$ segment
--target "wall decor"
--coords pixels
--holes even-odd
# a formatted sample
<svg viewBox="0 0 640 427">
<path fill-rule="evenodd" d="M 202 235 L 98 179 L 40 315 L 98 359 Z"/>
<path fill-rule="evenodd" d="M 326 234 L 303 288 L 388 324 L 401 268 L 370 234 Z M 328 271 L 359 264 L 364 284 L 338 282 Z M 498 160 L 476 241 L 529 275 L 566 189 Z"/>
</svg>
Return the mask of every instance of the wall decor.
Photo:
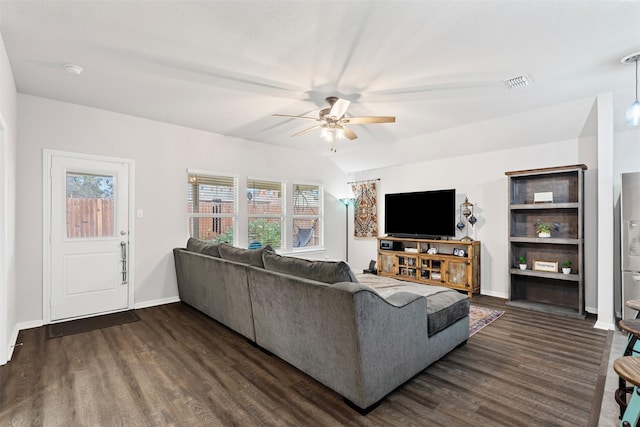
<svg viewBox="0 0 640 427">
<path fill-rule="evenodd" d="M 353 192 L 356 200 L 354 214 L 354 237 L 378 237 L 377 202 L 377 193 L 376 180 L 351 183 Z"/>
<path fill-rule="evenodd" d="M 556 261 L 549 261 L 533 260 L 532 263 L 532 270 L 538 271 L 549 272 L 558 272 L 558 262 Z"/>
<path fill-rule="evenodd" d="M 538 193 L 534 193 L 534 204 L 539 203 L 552 203 L 553 201 L 553 192 L 536 192 Z"/>
</svg>

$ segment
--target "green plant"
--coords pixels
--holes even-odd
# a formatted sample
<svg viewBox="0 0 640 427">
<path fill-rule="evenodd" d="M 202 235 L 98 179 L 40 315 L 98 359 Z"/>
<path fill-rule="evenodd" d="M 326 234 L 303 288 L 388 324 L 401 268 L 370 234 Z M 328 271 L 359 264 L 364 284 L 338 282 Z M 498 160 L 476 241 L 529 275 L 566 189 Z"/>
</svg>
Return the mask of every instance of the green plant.
<svg viewBox="0 0 640 427">
<path fill-rule="evenodd" d="M 281 248 L 281 227 L 279 222 L 272 221 L 262 218 L 259 219 L 251 220 L 248 225 L 248 229 L 249 235 L 255 238 L 255 241 L 259 242 L 262 246 L 270 245 L 274 248 Z"/>
<path fill-rule="evenodd" d="M 233 244 L 233 228 L 229 227 L 225 232 L 226 233 L 219 234 L 216 238 L 216 242 L 218 243 L 222 243 Z"/>
<path fill-rule="evenodd" d="M 519 263 L 522 264 L 526 264 L 526 257 L 524 256 L 520 256 L 518 259 Z"/>
<path fill-rule="evenodd" d="M 569 260 L 565 260 L 562 264 L 562 267 L 568 268 L 571 267 L 572 263 L 573 262 Z"/>
<path fill-rule="evenodd" d="M 537 233 L 551 233 L 552 230 L 559 230 L 559 224 L 556 223 L 544 222 L 538 220 L 535 224 Z"/>
</svg>

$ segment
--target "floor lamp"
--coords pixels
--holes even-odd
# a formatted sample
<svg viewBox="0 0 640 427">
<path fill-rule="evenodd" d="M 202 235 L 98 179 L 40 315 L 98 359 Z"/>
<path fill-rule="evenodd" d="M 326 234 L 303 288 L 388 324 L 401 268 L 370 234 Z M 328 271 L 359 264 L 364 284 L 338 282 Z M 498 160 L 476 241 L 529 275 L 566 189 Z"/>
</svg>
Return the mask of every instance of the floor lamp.
<svg viewBox="0 0 640 427">
<path fill-rule="evenodd" d="M 345 250 L 346 248 L 345 256 L 345 260 L 348 264 L 348 239 L 349 235 L 348 226 L 348 218 L 349 220 L 348 214 L 349 206 L 355 204 L 355 198 L 343 198 L 339 199 L 340 203 L 345 206 L 345 210 L 346 214 L 345 219 L 345 226 L 346 224 L 345 234 L 346 238 L 345 243 Z"/>
</svg>

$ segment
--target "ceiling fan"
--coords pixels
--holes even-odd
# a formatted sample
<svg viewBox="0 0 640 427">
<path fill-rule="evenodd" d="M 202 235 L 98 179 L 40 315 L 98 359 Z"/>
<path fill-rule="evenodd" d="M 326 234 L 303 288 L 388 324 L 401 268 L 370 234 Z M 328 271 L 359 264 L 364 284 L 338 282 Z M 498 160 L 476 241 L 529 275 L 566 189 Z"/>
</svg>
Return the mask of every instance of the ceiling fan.
<svg viewBox="0 0 640 427">
<path fill-rule="evenodd" d="M 302 135 L 317 129 L 320 129 L 322 137 L 332 143 L 340 139 L 347 138 L 352 141 L 358 137 L 346 124 L 363 124 L 386 123 L 391 123 L 395 122 L 395 116 L 376 116 L 344 117 L 350 103 L 349 100 L 339 98 L 334 96 L 324 98 L 330 107 L 320 110 L 318 118 L 306 116 L 302 116 L 281 114 L 274 114 L 273 116 L 303 119 L 317 121 L 319 124 L 303 130 L 292 135 L 292 137 Z M 331 151 L 336 151 L 333 147 Z"/>
</svg>

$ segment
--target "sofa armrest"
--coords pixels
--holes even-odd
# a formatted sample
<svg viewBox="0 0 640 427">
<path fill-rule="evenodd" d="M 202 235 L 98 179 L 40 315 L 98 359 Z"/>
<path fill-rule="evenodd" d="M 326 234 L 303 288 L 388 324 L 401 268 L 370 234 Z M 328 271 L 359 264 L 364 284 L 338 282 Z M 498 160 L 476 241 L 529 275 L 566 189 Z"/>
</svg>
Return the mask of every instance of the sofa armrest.
<svg viewBox="0 0 640 427">
<path fill-rule="evenodd" d="M 355 297 L 357 324 L 357 335 L 362 383 L 362 403 L 359 407 L 368 407 L 427 367 L 429 350 L 427 299 L 423 296 L 406 292 L 398 292 L 385 299 L 377 295 L 367 295 L 363 292 Z"/>
<path fill-rule="evenodd" d="M 331 285 L 332 288 L 344 290 L 350 293 L 355 293 L 361 291 L 366 291 L 376 295 L 388 303 L 396 307 L 401 307 L 406 305 L 417 299 L 424 297 L 412 292 L 405 292 L 399 291 L 387 296 L 380 295 L 375 289 L 367 285 L 356 282 L 348 282 L 339 282 Z"/>
</svg>

